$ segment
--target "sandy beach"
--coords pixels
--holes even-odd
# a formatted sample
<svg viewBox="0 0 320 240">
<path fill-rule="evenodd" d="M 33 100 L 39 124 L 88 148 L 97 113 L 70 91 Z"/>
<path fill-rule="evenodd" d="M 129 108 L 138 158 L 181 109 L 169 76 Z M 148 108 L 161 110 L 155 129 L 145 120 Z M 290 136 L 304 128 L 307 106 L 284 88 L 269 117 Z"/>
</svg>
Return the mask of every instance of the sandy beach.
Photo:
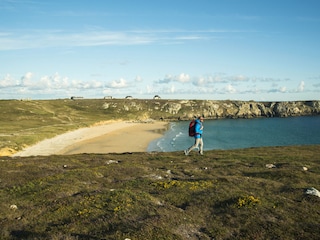
<svg viewBox="0 0 320 240">
<path fill-rule="evenodd" d="M 24 157 L 25 156 L 35 156 L 39 155 L 44 156 L 58 154 L 56 155 L 87 153 L 110 153 L 133 152 L 145 152 L 150 142 L 158 138 L 160 138 L 166 129 L 168 124 L 167 122 L 149 122 L 145 123 L 129 122 L 115 122 L 101 125 L 84 128 L 62 134 L 50 139 L 44 140 L 38 143 L 12 155 L 13 157 L 18 156 Z"/>
</svg>

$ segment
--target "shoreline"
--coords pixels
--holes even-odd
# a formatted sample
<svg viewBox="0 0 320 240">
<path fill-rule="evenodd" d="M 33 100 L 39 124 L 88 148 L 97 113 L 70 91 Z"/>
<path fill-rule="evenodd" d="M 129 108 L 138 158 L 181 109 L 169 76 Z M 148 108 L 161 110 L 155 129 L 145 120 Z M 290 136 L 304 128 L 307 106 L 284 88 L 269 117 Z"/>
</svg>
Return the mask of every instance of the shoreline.
<svg viewBox="0 0 320 240">
<path fill-rule="evenodd" d="M 118 122 L 83 128 L 62 134 L 49 139 L 46 139 L 38 143 L 12 155 L 12 157 L 42 156 L 55 155 L 63 155 L 87 153 L 110 153 L 133 152 L 145 152 L 149 144 L 154 140 L 161 137 L 167 129 L 168 122 L 153 121 L 151 122 Z"/>
</svg>

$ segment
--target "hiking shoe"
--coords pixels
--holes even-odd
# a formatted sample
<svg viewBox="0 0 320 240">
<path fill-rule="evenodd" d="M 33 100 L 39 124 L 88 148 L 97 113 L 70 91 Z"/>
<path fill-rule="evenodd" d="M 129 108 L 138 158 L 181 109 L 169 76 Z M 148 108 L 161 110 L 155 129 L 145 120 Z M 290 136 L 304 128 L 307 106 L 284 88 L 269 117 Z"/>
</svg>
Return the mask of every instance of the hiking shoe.
<svg viewBox="0 0 320 240">
<path fill-rule="evenodd" d="M 187 150 L 184 150 L 184 153 L 187 157 L 188 154 Z"/>
</svg>

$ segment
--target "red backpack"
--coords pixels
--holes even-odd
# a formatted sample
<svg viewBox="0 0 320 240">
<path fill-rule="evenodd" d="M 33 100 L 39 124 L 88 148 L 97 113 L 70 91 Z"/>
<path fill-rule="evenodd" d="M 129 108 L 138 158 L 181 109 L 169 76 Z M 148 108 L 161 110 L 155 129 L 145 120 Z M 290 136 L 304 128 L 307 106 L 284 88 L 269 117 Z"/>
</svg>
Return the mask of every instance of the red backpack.
<svg viewBox="0 0 320 240">
<path fill-rule="evenodd" d="M 192 120 L 189 124 L 189 135 L 190 137 L 194 137 L 196 133 L 195 132 L 196 121 L 194 120 Z"/>
</svg>

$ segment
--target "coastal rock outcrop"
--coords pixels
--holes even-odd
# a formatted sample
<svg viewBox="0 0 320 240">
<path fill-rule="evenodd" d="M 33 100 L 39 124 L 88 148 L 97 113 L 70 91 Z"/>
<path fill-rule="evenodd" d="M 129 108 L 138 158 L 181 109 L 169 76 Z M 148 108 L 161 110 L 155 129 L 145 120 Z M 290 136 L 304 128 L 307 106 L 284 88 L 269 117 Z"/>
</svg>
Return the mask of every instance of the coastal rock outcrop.
<svg viewBox="0 0 320 240">
<path fill-rule="evenodd" d="M 207 100 L 167 100 L 163 99 L 151 100 L 143 100 L 135 99 L 134 101 L 122 103 L 118 101 L 117 104 L 112 102 L 114 100 L 108 100 L 108 103 L 104 103 L 103 108 L 107 110 L 111 108 L 116 108 L 119 114 L 122 110 L 126 112 L 131 111 L 136 111 L 148 113 L 151 118 L 172 119 L 189 119 L 195 116 L 199 116 L 201 115 L 209 119 L 230 118 L 246 118 L 269 117 L 286 117 L 295 116 L 318 115 L 320 114 L 320 101 L 312 101 L 266 102 L 244 101 L 233 101 L 229 100 L 225 101 Z"/>
<path fill-rule="evenodd" d="M 316 112 L 318 111 L 309 105 L 302 102 L 278 102 L 274 104 L 273 103 L 273 108 L 274 116 L 279 117 L 297 116 L 306 115 L 310 115 L 314 112 Z"/>
</svg>

